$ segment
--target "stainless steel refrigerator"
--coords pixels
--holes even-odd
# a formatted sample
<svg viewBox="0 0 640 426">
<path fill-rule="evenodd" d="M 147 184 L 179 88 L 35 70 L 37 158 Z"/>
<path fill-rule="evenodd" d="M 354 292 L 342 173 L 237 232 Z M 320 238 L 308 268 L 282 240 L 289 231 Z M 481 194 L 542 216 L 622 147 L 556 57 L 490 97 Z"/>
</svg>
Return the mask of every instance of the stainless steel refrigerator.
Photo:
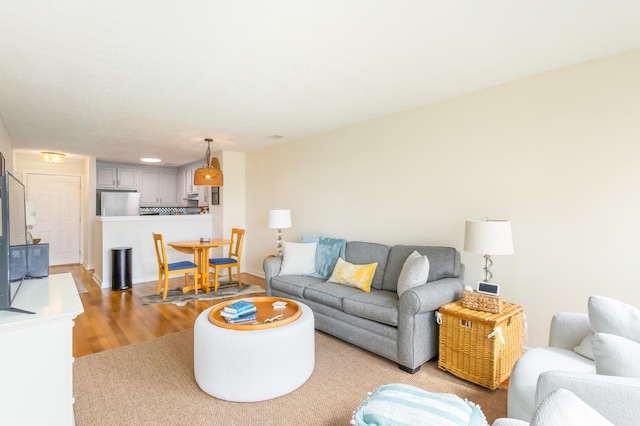
<svg viewBox="0 0 640 426">
<path fill-rule="evenodd" d="M 98 199 L 99 205 L 99 215 L 104 216 L 138 216 L 140 212 L 140 194 L 136 192 L 101 192 Z"/>
</svg>

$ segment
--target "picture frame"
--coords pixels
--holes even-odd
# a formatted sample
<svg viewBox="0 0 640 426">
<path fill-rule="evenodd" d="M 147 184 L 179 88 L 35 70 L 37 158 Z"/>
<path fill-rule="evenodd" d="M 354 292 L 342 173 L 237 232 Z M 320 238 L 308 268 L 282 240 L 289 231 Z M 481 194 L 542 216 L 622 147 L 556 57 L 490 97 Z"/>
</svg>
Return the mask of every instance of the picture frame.
<svg viewBox="0 0 640 426">
<path fill-rule="evenodd" d="M 219 193 L 219 187 L 212 187 L 211 190 L 211 205 L 218 205 L 220 204 Z"/>
</svg>

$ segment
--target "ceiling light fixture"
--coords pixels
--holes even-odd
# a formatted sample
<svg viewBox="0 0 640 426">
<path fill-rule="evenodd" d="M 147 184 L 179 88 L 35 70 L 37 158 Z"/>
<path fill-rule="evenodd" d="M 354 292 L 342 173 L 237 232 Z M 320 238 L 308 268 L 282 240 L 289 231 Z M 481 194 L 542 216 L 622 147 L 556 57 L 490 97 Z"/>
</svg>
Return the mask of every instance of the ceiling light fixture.
<svg viewBox="0 0 640 426">
<path fill-rule="evenodd" d="M 161 162 L 161 159 L 155 158 L 146 157 L 139 159 L 143 162 L 150 163 L 156 163 Z"/>
<path fill-rule="evenodd" d="M 223 186 L 223 175 L 217 158 L 211 156 L 210 143 L 214 141 L 211 139 L 205 139 L 208 145 L 205 155 L 205 167 L 196 169 L 194 173 L 194 185 L 199 186 Z"/>
<path fill-rule="evenodd" d="M 61 163 L 63 162 L 65 158 L 65 154 L 53 152 L 41 152 L 42 159 L 47 162 L 56 163 Z"/>
</svg>

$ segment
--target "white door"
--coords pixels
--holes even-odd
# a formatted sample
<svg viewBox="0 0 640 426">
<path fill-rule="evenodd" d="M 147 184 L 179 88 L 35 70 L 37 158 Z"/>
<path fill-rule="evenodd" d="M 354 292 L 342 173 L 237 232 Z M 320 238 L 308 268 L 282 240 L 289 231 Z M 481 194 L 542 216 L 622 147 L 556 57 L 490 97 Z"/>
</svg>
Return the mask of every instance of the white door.
<svg viewBox="0 0 640 426">
<path fill-rule="evenodd" d="M 41 243 L 49 243 L 50 265 L 76 264 L 80 262 L 80 227 L 81 181 L 80 176 L 72 176 L 28 173 L 26 185 L 27 191 L 27 200 L 35 202 L 36 216 L 36 222 L 31 230 L 33 238 L 42 238 Z"/>
</svg>

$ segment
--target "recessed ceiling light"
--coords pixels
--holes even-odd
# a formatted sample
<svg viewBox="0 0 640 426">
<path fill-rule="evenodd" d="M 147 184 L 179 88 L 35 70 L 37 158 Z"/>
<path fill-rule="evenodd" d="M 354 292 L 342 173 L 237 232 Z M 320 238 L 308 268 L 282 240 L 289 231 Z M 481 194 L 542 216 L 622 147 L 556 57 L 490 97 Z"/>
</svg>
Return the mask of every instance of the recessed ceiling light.
<svg viewBox="0 0 640 426">
<path fill-rule="evenodd" d="M 273 135 L 268 136 L 265 138 L 269 139 L 276 140 L 284 138 L 284 136 L 279 135 L 275 134 Z"/>
<path fill-rule="evenodd" d="M 142 162 L 153 163 L 161 162 L 161 159 L 155 158 L 142 158 L 140 159 Z"/>
</svg>

